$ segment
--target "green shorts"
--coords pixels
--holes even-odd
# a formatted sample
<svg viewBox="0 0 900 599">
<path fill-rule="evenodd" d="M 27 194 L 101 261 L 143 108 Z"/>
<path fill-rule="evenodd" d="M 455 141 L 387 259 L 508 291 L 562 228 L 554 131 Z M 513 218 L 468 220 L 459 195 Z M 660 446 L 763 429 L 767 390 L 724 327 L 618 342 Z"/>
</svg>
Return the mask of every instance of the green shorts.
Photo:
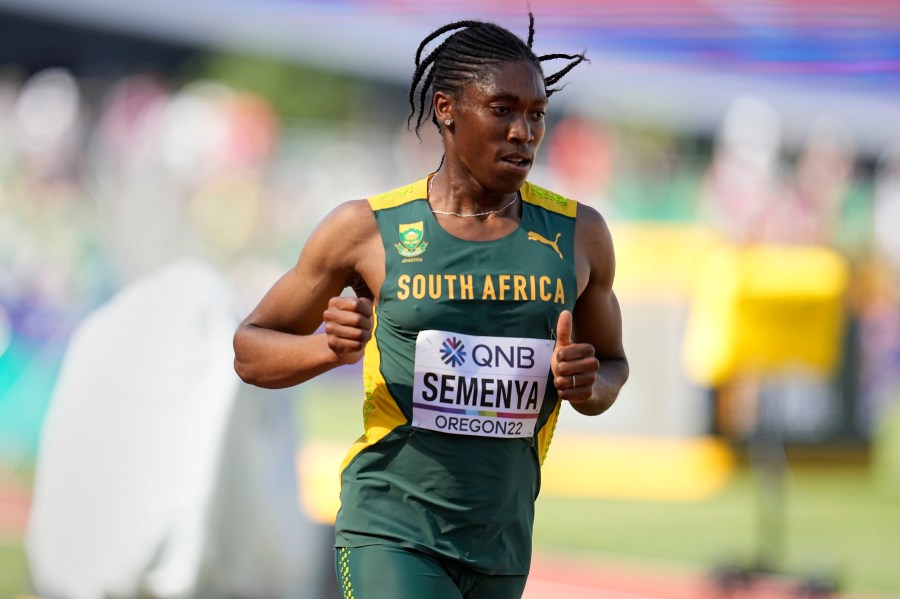
<svg viewBox="0 0 900 599">
<path fill-rule="evenodd" d="M 452 561 L 440 559 L 407 549 L 384 545 L 373 545 L 355 548 L 336 548 L 335 563 L 338 582 L 343 599 L 420 599 L 424 597 L 431 599 L 520 599 L 525 589 L 527 575 L 490 575 L 477 572 Z"/>
</svg>

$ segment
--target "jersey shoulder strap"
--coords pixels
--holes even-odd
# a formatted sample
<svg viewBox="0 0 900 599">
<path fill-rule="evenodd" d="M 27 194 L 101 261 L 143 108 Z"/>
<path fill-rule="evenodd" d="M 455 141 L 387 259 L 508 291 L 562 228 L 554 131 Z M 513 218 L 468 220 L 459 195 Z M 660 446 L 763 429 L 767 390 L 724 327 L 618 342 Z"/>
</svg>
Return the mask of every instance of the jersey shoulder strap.
<svg viewBox="0 0 900 599">
<path fill-rule="evenodd" d="M 575 218 L 577 211 L 577 202 L 573 200 L 566 198 L 554 192 L 529 182 L 526 182 L 521 189 L 523 201 L 555 213 L 571 218 Z"/>
<path fill-rule="evenodd" d="M 525 182 L 521 189 L 523 201 L 555 213 L 572 218 L 576 217 L 577 203 L 554 192 L 529 182 Z M 427 186 L 428 176 L 415 182 L 369 197 L 368 201 L 373 211 L 383 210 L 397 207 L 412 201 L 426 199 L 428 194 Z"/>
<path fill-rule="evenodd" d="M 378 194 L 367 199 L 373 211 L 383 210 L 400 206 L 409 202 L 427 198 L 427 183 L 428 179 L 427 177 L 420 180 L 386 192 Z"/>
</svg>

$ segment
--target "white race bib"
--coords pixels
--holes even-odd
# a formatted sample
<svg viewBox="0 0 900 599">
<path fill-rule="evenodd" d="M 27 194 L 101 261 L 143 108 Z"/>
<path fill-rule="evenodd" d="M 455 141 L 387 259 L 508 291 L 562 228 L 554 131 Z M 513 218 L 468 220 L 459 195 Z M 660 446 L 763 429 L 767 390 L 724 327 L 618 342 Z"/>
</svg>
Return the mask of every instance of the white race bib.
<svg viewBox="0 0 900 599">
<path fill-rule="evenodd" d="M 435 330 L 424 330 L 417 337 L 412 401 L 414 426 L 445 433 L 504 438 L 532 437 L 545 393 L 554 341 L 542 339 L 477 336 Z"/>
</svg>

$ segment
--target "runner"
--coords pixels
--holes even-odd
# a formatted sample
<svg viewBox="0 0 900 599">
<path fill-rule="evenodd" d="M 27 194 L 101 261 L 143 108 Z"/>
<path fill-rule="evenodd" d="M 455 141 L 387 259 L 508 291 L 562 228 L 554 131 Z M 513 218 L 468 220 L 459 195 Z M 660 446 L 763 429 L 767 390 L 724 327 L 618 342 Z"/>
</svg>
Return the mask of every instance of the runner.
<svg viewBox="0 0 900 599">
<path fill-rule="evenodd" d="M 540 485 L 540 464 L 546 456 L 562 400 L 583 414 L 596 415 L 610 408 L 629 373 L 622 345 L 620 311 L 613 291 L 614 253 L 608 226 L 598 212 L 526 181 L 545 131 L 544 118 L 555 84 L 586 57 L 560 54 L 538 57 L 533 53 L 534 21 L 530 14 L 528 42 L 494 24 L 470 20 L 446 25 L 425 38 L 419 47 L 409 96 L 416 133 L 429 116 L 441 133 L 445 154 L 437 172 L 393 191 L 340 205 L 313 231 L 295 267 L 281 278 L 235 332 L 235 368 L 244 381 L 266 387 L 294 386 L 340 365 L 364 360 L 364 433 L 351 448 L 342 466 L 341 508 L 336 521 L 336 569 L 344 598 L 520 598 L 529 572 L 534 504 Z M 541 63 L 556 59 L 568 61 L 560 71 L 545 77 Z M 340 297 L 351 286 L 357 297 Z"/>
</svg>

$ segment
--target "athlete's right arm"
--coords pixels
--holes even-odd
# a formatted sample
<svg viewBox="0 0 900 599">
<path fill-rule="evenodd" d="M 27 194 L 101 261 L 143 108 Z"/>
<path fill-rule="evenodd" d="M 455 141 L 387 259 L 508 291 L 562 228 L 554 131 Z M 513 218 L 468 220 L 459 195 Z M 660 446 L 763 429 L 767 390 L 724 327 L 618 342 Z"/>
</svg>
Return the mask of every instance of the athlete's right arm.
<svg viewBox="0 0 900 599">
<path fill-rule="evenodd" d="M 236 330 L 233 341 L 235 354 L 234 367 L 241 379 L 253 385 L 269 388 L 281 388 L 296 385 L 340 365 L 359 361 L 373 326 L 371 297 L 378 292 L 383 274 L 383 258 L 376 222 L 367 201 L 343 203 L 330 213 L 315 230 L 306 243 L 295 266 L 278 280 Z M 352 284 L 359 297 L 339 297 L 342 291 Z M 315 333 L 324 321 L 325 332 Z M 382 256 L 379 277 L 378 256 Z"/>
</svg>

